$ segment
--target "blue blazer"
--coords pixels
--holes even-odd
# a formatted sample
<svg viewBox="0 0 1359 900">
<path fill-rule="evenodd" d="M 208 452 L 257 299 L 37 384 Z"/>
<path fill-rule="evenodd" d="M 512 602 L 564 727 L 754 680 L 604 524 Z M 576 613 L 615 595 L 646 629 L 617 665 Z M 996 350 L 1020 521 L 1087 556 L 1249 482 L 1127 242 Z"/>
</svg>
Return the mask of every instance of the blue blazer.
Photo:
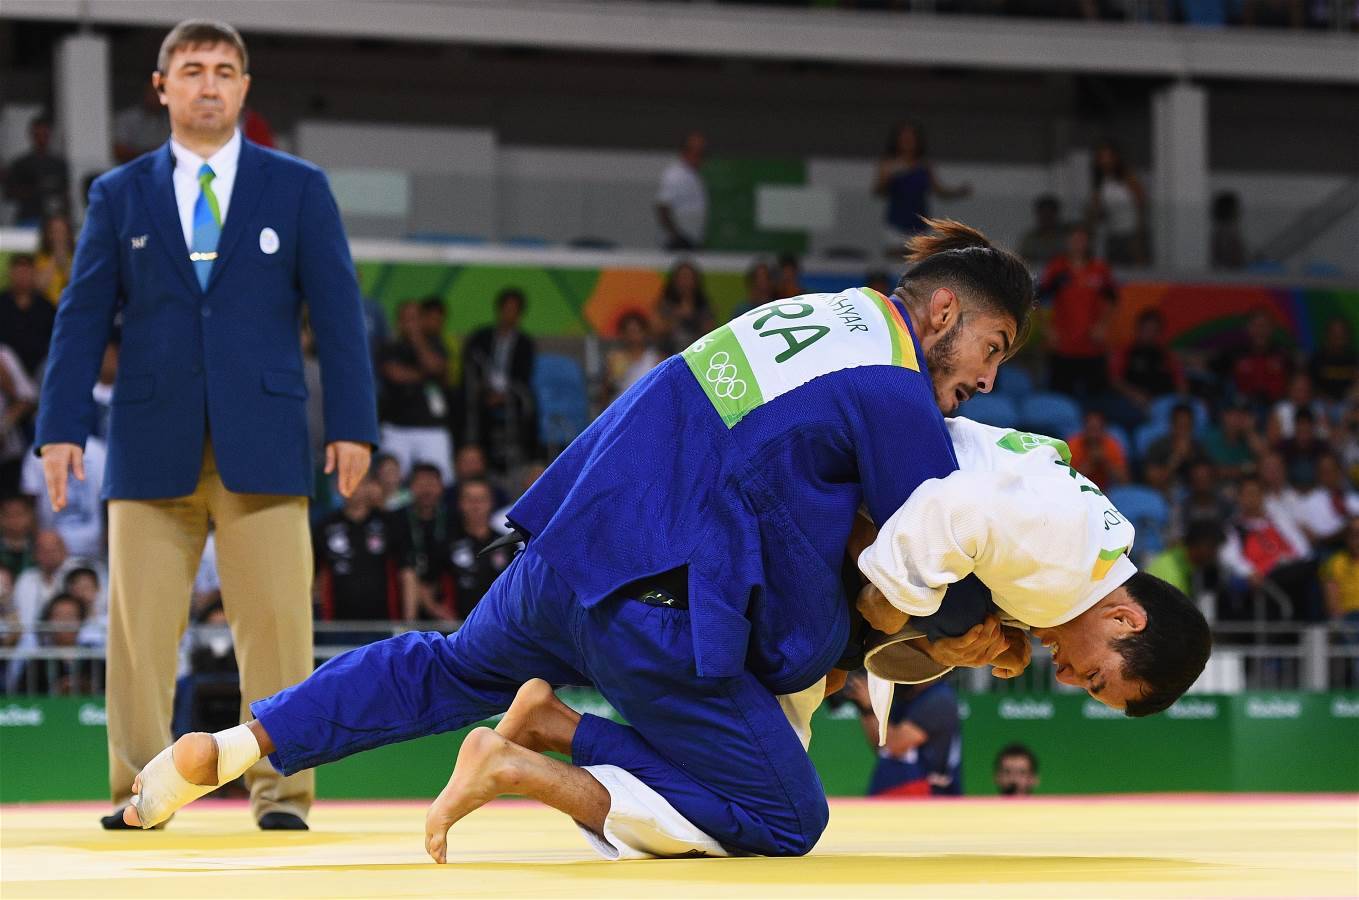
<svg viewBox="0 0 1359 900">
<path fill-rule="evenodd" d="M 122 313 L 121 355 L 112 400 L 104 494 L 107 499 L 152 499 L 185 496 L 194 491 L 202 465 L 205 437 L 210 437 L 221 479 L 231 492 L 309 496 L 313 482 L 300 337 L 301 309 L 305 298 L 321 366 L 326 439 L 377 443 L 375 393 L 356 278 L 340 216 L 323 171 L 312 164 L 243 140 L 230 203 L 207 290 L 201 288 L 189 258 L 175 201 L 170 143 L 106 174 L 93 183 L 69 283 L 58 307 L 39 410 L 36 447 L 63 441 L 83 446 L 96 421 L 91 391 L 117 314 Z"/>
</svg>

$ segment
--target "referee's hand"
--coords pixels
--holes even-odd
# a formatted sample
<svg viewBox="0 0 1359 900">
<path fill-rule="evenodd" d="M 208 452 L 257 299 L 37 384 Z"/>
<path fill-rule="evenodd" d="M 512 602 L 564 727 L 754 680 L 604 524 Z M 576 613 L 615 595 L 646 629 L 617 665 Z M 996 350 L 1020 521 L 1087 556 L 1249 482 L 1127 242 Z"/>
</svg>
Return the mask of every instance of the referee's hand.
<svg viewBox="0 0 1359 900">
<path fill-rule="evenodd" d="M 67 506 L 67 486 L 68 472 L 73 472 L 78 480 L 85 481 L 85 474 L 83 464 L 83 447 L 72 443 L 55 443 L 45 445 L 39 450 L 43 464 L 45 483 L 52 511 L 59 512 Z"/>
<path fill-rule="evenodd" d="M 326 455 L 325 474 L 338 473 L 338 488 L 342 496 L 346 498 L 350 497 L 368 470 L 371 458 L 371 446 L 365 443 L 346 441 L 333 441 L 326 446 Z"/>
</svg>

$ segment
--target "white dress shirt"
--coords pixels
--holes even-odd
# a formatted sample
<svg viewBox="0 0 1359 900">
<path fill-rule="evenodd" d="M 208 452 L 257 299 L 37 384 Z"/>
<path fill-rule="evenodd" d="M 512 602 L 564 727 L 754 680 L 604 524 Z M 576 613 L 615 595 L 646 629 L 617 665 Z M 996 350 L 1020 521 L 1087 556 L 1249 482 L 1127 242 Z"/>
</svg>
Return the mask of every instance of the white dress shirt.
<svg viewBox="0 0 1359 900">
<path fill-rule="evenodd" d="M 231 195 L 237 171 L 242 138 L 238 128 L 227 143 L 205 160 L 171 138 L 171 146 L 175 161 L 173 177 L 175 196 L 187 249 L 192 248 L 194 209 L 201 192 L 198 177 L 199 170 L 205 161 L 216 174 L 210 186 L 217 200 L 223 227 L 226 222 Z"/>
<path fill-rule="evenodd" d="M 669 207 L 674 225 L 694 246 L 701 246 L 704 241 L 706 230 L 708 199 L 705 185 L 697 172 L 682 160 L 675 160 L 663 172 L 656 199 L 657 203 Z M 669 234 L 662 234 L 658 237 L 663 247 L 669 239 Z"/>
</svg>

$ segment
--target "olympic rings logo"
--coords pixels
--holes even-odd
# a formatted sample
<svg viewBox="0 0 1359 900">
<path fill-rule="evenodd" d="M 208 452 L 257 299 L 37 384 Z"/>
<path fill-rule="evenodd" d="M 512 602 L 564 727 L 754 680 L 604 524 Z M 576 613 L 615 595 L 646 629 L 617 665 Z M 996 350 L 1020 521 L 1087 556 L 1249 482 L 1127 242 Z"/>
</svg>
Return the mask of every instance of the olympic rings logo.
<svg viewBox="0 0 1359 900">
<path fill-rule="evenodd" d="M 730 354 L 726 351 L 720 351 L 711 355 L 705 378 L 713 387 L 713 393 L 720 398 L 736 401 L 744 397 L 747 392 L 748 386 L 745 380 L 737 378 L 738 367 L 730 362 Z"/>
</svg>

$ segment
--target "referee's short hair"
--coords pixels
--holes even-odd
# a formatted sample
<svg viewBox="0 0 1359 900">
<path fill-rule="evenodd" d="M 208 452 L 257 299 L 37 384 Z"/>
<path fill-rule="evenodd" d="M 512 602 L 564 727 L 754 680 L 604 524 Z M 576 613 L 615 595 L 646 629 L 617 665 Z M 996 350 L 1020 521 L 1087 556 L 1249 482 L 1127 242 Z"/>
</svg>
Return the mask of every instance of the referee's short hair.
<svg viewBox="0 0 1359 900">
<path fill-rule="evenodd" d="M 234 47 L 240 57 L 242 74 L 249 71 L 248 54 L 244 41 L 238 31 L 227 23 L 215 20 L 192 19 L 179 22 L 164 38 L 158 54 L 157 69 L 163 76 L 167 74 L 171 57 L 178 51 L 187 48 L 203 47 L 223 43 Z"/>
</svg>

